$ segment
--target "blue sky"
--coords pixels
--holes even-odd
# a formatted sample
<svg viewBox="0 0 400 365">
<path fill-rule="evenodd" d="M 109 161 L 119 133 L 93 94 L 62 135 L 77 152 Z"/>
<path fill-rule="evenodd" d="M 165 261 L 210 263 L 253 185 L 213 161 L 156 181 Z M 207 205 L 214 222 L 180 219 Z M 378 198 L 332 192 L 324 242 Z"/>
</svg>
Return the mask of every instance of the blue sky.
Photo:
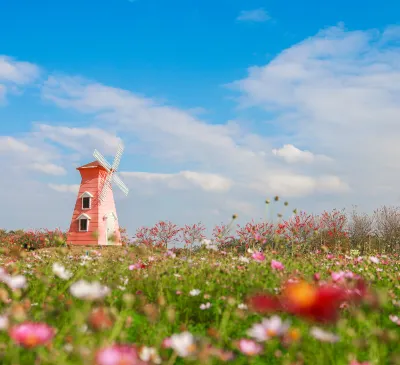
<svg viewBox="0 0 400 365">
<path fill-rule="evenodd" d="M 15 156 L 16 141 L 45 154 L 36 160 L 28 161 L 36 170 L 22 179 L 33 184 L 45 196 L 48 192 L 61 208 L 58 218 L 46 213 L 34 215 L 35 198 L 20 198 L 31 202 L 24 217 L 3 213 L 2 222 L 11 227 L 30 224 L 34 226 L 61 225 L 69 219 L 73 187 L 80 181 L 73 167 L 92 158 L 90 148 L 95 147 L 112 157 L 113 144 L 103 148 L 103 132 L 123 139 L 128 148 L 121 165 L 127 183 L 134 189 L 128 200 L 120 197 L 121 219 L 132 231 L 139 225 L 152 223 L 159 218 L 171 218 L 183 224 L 186 218 L 204 221 L 208 224 L 218 223 L 237 209 L 244 218 L 258 217 L 264 197 L 277 193 L 286 194 L 294 203 L 311 210 L 354 204 L 364 205 L 367 210 L 374 204 L 386 203 L 393 194 L 393 169 L 387 161 L 395 157 L 397 150 L 392 139 L 396 135 L 397 87 L 379 81 L 383 77 L 396 81 L 399 33 L 397 25 L 400 3 L 386 0 L 385 5 L 374 1 L 307 1 L 303 2 L 218 0 L 188 1 L 119 0 L 107 1 L 15 1 L 0 2 L 0 56 L 3 55 L 3 73 L 0 65 L 0 84 L 6 92 L 0 99 L 0 160 L 5 163 L 12 158 L 16 167 L 10 171 L 4 184 L 11 187 L 13 179 L 21 179 L 22 170 L 29 170 L 22 156 Z M 378 125 L 384 145 L 379 156 L 367 157 L 343 137 L 359 134 L 369 146 L 377 144 L 375 131 Z M 382 168 L 381 179 L 359 187 L 372 172 L 371 161 Z M 89 133 L 90 142 L 81 148 L 67 138 Z M 22 72 L 20 62 L 25 62 L 34 67 L 23 80 L 15 75 Z M 105 101 L 107 108 L 93 104 L 92 98 Z M 145 213 L 137 214 L 136 206 L 147 206 Z M 385 115 L 387 127 L 383 128 L 378 115 Z M 371 204 L 365 204 L 366 197 L 372 196 L 376 196 Z M 123 89 L 126 93 L 122 99 L 115 99 Z M 195 209 L 189 207 L 188 201 L 200 205 Z M 10 65 L 17 70 L 11 76 Z M 378 70 L 377 65 L 385 65 L 384 70 Z M 372 109 L 365 113 L 365 105 Z M 180 135 L 173 128 L 181 129 Z"/>
</svg>

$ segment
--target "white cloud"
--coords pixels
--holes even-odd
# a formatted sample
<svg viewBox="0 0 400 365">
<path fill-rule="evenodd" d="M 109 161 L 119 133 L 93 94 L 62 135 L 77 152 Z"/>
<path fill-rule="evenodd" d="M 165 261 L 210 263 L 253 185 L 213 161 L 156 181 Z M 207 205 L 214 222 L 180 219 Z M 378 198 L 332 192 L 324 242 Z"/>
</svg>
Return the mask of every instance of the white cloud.
<svg viewBox="0 0 400 365">
<path fill-rule="evenodd" d="M 286 144 L 281 148 L 277 149 L 273 149 L 272 152 L 274 155 L 283 159 L 288 163 L 299 163 L 303 162 L 306 163 L 311 163 L 317 160 L 330 161 L 329 157 L 322 155 L 316 155 L 309 151 L 304 151 L 299 149 L 291 144 Z"/>
<path fill-rule="evenodd" d="M 379 205 L 389 197 L 376 187 L 393 184 L 400 179 L 400 170 L 395 162 L 400 158 L 400 146 L 398 142 L 400 135 L 400 46 L 400 27 L 390 27 L 382 33 L 376 30 L 364 31 L 346 31 L 342 25 L 322 30 L 317 34 L 283 51 L 266 65 L 251 67 L 247 78 L 232 83 L 233 88 L 241 92 L 239 100 L 242 107 L 259 107 L 276 116 L 274 121 L 282 127 L 282 133 L 289 131 L 294 144 L 312 146 L 313 150 L 322 151 L 333 159 L 332 171 L 341 176 L 352 189 L 352 195 L 347 197 L 349 204 L 353 203 L 362 206 L 374 204 Z M 319 187 L 343 189 L 347 185 L 333 177 L 328 179 L 321 178 Z M 290 149 L 286 149 L 285 155 L 287 160 Z M 283 152 L 276 150 L 277 156 Z"/>
<path fill-rule="evenodd" d="M 30 147 L 26 144 L 12 137 L 8 136 L 0 136 L 0 153 L 3 152 L 20 152 L 25 153 L 31 151 Z"/>
<path fill-rule="evenodd" d="M 78 184 L 70 184 L 72 185 L 64 184 L 55 184 L 49 183 L 48 186 L 52 189 L 58 192 L 65 193 L 75 193 L 75 194 L 79 192 L 80 185 Z"/>
<path fill-rule="evenodd" d="M 112 125 L 115 131 L 123 133 L 125 139 L 134 138 L 140 141 L 141 152 L 146 155 L 169 164 L 171 168 L 192 164 L 198 165 L 212 174 L 221 174 L 246 189 L 255 184 L 261 185 L 260 176 L 267 172 L 271 176 L 282 173 L 283 168 L 278 161 L 268 160 L 254 149 L 255 143 L 264 147 L 271 143 L 268 139 L 249 133 L 244 133 L 237 124 L 231 122 L 223 125 L 212 125 L 195 118 L 190 114 L 175 108 L 158 104 L 152 100 L 139 97 L 132 93 L 98 84 L 94 84 L 78 78 L 50 77 L 43 88 L 43 97 L 54 102 L 58 105 L 65 108 L 73 108 L 88 113 L 95 114 L 97 118 Z M 269 191 L 267 186 L 264 194 L 274 194 L 274 191 Z M 268 185 L 274 189 L 276 185 Z"/>
<path fill-rule="evenodd" d="M 226 192 L 232 187 L 232 181 L 216 174 L 202 173 L 191 171 L 182 171 L 175 174 L 168 174 L 140 172 L 121 172 L 121 176 L 138 179 L 150 182 L 154 181 L 157 182 L 165 182 L 169 188 L 180 190 L 181 189 L 189 189 L 194 187 L 192 186 L 198 187 L 208 192 Z"/>
<path fill-rule="evenodd" d="M 270 18 L 269 14 L 262 8 L 251 10 L 245 11 L 241 11 L 238 17 L 237 18 L 238 21 L 255 22 L 264 22 L 270 19 Z"/>
<path fill-rule="evenodd" d="M 31 83 L 38 77 L 40 72 L 38 67 L 35 65 L 27 62 L 23 62 L 17 61 L 10 57 L 0 55 L 0 101 L 6 96 L 7 88 L 12 91 L 16 91 L 15 86 L 20 86 Z"/>
<path fill-rule="evenodd" d="M 28 167 L 31 169 L 37 171 L 42 172 L 49 175 L 64 175 L 68 172 L 61 166 L 59 166 L 51 163 L 43 164 L 38 163 L 34 163 Z"/>
<path fill-rule="evenodd" d="M 116 135 L 97 128 L 55 126 L 37 123 L 36 125 L 36 135 L 41 138 L 53 141 L 61 145 L 72 149 L 79 152 L 92 152 L 95 148 L 100 149 L 102 153 L 114 155 L 121 140 L 115 136 Z"/>
</svg>

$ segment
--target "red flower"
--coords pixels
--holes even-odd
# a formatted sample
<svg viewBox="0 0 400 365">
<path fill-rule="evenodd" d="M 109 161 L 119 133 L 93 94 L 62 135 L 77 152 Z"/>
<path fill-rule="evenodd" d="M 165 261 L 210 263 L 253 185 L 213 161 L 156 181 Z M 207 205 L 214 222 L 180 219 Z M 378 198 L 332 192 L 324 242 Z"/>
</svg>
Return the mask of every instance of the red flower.
<svg viewBox="0 0 400 365">
<path fill-rule="evenodd" d="M 281 309 L 281 304 L 277 297 L 272 296 L 267 294 L 257 294 L 253 296 L 248 300 L 248 306 L 254 311 L 258 313 L 267 313 L 276 311 L 280 309 Z"/>
</svg>

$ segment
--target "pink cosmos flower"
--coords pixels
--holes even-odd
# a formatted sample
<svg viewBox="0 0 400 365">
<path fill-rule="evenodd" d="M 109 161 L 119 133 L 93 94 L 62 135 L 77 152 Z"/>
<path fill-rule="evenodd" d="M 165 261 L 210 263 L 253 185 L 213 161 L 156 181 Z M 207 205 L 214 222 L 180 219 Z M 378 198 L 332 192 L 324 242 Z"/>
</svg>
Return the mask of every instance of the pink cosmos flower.
<svg viewBox="0 0 400 365">
<path fill-rule="evenodd" d="M 241 339 L 239 342 L 238 346 L 240 351 L 244 354 L 248 356 L 254 356 L 259 354 L 262 350 L 262 346 L 255 342 L 256 341 L 245 339 Z"/>
<path fill-rule="evenodd" d="M 370 256 L 369 258 L 371 262 L 375 264 L 379 264 L 380 262 L 379 258 L 378 258 L 374 256 Z"/>
<path fill-rule="evenodd" d="M 283 270 L 284 270 L 284 266 L 281 262 L 274 260 L 272 260 L 271 263 L 271 268 L 273 269 L 280 270 L 278 271 Z"/>
<path fill-rule="evenodd" d="M 400 326 L 400 317 L 395 315 L 389 315 L 389 319 L 394 323 Z"/>
<path fill-rule="evenodd" d="M 352 360 L 349 365 L 370 365 L 370 363 L 368 362 L 359 362 L 356 360 Z"/>
<path fill-rule="evenodd" d="M 25 322 L 11 328 L 9 334 L 11 338 L 14 342 L 27 348 L 32 348 L 38 346 L 43 345 L 51 341 L 55 334 L 55 329 L 51 327 L 44 323 Z"/>
<path fill-rule="evenodd" d="M 112 345 L 101 349 L 96 353 L 95 362 L 96 365 L 135 365 L 144 364 L 139 358 L 138 354 L 135 348 L 131 346 L 127 345 Z"/>
<path fill-rule="evenodd" d="M 325 257 L 327 257 L 327 259 L 333 259 L 334 257 L 334 255 L 333 254 L 329 254 Z"/>
<path fill-rule="evenodd" d="M 130 265 L 128 268 L 128 269 L 132 271 L 133 270 L 137 270 L 141 269 L 146 268 L 146 265 L 142 264 L 144 263 L 139 262 L 138 263 Z"/>
<path fill-rule="evenodd" d="M 265 255 L 261 252 L 256 252 L 252 254 L 252 258 L 256 261 L 259 262 L 261 262 L 265 260 Z"/>
</svg>

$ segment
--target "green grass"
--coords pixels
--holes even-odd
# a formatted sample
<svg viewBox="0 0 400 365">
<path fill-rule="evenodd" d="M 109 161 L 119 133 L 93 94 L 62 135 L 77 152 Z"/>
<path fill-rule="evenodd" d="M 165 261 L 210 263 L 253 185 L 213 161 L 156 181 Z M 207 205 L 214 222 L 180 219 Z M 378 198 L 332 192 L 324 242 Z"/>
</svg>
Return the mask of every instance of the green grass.
<svg viewBox="0 0 400 365">
<path fill-rule="evenodd" d="M 184 252 L 175 258 L 168 258 L 161 252 L 152 252 L 135 248 L 109 248 L 100 251 L 103 255 L 99 257 L 90 251 L 91 260 L 82 267 L 80 257 L 87 250 L 45 249 L 23 255 L 5 267 L 10 258 L 2 255 L 0 265 L 13 275 L 21 274 L 27 277 L 28 285 L 26 289 L 12 291 L 4 284 L 0 282 L 0 314 L 7 314 L 12 325 L 26 320 L 44 322 L 56 329 L 56 335 L 50 345 L 29 349 L 15 345 L 6 330 L 0 331 L 0 364 L 92 364 L 94 354 L 99 348 L 114 343 L 132 343 L 154 347 L 159 351 L 164 363 L 217 364 L 223 362 L 217 358 L 197 353 L 193 358 L 176 357 L 171 349 L 162 348 L 163 339 L 186 329 L 199 338 L 198 349 L 203 349 L 208 344 L 220 349 L 234 352 L 235 358 L 229 362 L 236 364 L 273 364 L 348 365 L 352 359 L 378 365 L 395 364 L 399 359 L 399 326 L 389 319 L 390 314 L 400 314 L 399 257 L 388 256 L 388 264 L 374 264 L 365 257 L 363 263 L 355 265 L 352 260 L 340 259 L 328 260 L 324 254 L 308 254 L 297 258 L 290 255 L 274 255 L 267 251 L 265 262 L 254 262 L 249 254 L 243 254 L 250 259 L 249 263 L 238 262 L 238 254 L 202 251 L 191 254 L 191 261 L 183 260 Z M 322 280 L 330 280 L 329 271 L 349 270 L 361 275 L 367 280 L 377 298 L 371 303 L 343 309 L 339 322 L 329 325 L 313 324 L 293 316 L 281 314 L 282 318 L 290 318 L 293 327 L 300 331 L 302 338 L 285 346 L 277 339 L 266 342 L 262 354 L 252 357 L 243 355 L 234 344 L 242 338 L 249 338 L 245 332 L 263 317 L 248 310 L 239 310 L 238 305 L 245 302 L 249 295 L 260 290 L 273 293 L 287 278 L 296 276 L 311 281 L 314 273 L 319 272 Z M 82 278 L 91 281 L 97 280 L 111 289 L 111 293 L 102 300 L 91 302 L 73 297 L 69 291 L 70 285 Z M 89 317 L 92 310 L 99 307 L 106 308 L 112 324 L 109 328 L 97 330 L 91 328 Z M 310 336 L 310 328 L 315 325 L 339 336 L 340 340 L 335 343 L 322 342 Z M 75 274 L 67 282 L 55 276 L 52 271 L 53 262 L 59 262 Z M 157 259 L 144 269 L 129 271 L 128 266 L 142 260 L 147 263 L 150 255 Z M 275 272 L 270 267 L 271 258 L 284 262 L 284 272 Z M 200 310 L 200 304 L 211 302 L 211 309 Z M 189 296 L 191 289 L 202 290 L 199 296 Z"/>
</svg>

